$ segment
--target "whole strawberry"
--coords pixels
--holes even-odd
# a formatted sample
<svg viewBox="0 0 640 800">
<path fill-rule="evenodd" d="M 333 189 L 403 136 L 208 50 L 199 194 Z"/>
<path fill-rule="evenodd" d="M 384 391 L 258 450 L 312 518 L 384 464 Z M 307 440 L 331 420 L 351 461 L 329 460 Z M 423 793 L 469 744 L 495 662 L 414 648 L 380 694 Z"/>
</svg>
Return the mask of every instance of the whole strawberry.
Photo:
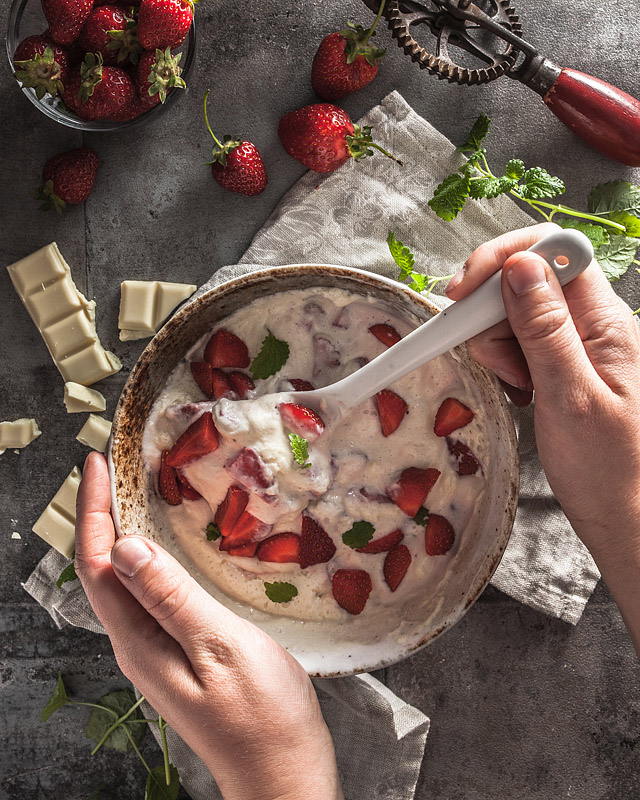
<svg viewBox="0 0 640 800">
<path fill-rule="evenodd" d="M 74 41 L 78 36 L 93 7 L 93 0 L 41 0 L 43 11 L 49 25 L 49 31 L 52 39 L 57 43 L 67 45 Z"/>
<path fill-rule="evenodd" d="M 385 0 L 381 1 L 378 14 L 371 28 L 367 29 L 349 22 L 346 29 L 330 34 L 323 39 L 314 57 L 312 65 L 312 85 L 315 92 L 324 100 L 335 101 L 362 88 L 373 80 L 378 70 L 378 60 L 386 51 L 369 43 L 369 39 L 374 36 L 376 27 L 384 9 Z"/>
<path fill-rule="evenodd" d="M 130 118 L 131 111 L 136 99 L 136 89 L 129 75 L 119 67 L 103 66 L 101 54 L 88 53 L 83 63 L 71 70 L 62 97 L 68 108 L 82 118 L 88 120 L 112 120 L 117 121 Z"/>
<path fill-rule="evenodd" d="M 310 169 L 322 173 L 334 172 L 352 156 L 356 161 L 373 154 L 373 148 L 378 150 L 401 165 L 399 160 L 371 140 L 371 129 L 367 126 L 363 128 L 353 124 L 348 114 L 337 106 L 327 103 L 310 105 L 288 113 L 279 121 L 278 132 L 282 145 L 289 154 Z"/>
<path fill-rule="evenodd" d="M 51 158 L 45 165 L 42 176 L 42 182 L 38 192 L 42 201 L 41 210 L 48 210 L 53 207 L 61 215 L 66 205 L 73 205 L 83 203 L 89 196 L 93 188 L 99 165 L 99 160 L 94 151 L 88 148 L 77 148 L 57 155 Z"/>
<path fill-rule="evenodd" d="M 79 36 L 78 43 L 84 52 L 101 53 L 104 64 L 109 65 L 128 63 L 137 64 L 142 48 L 137 36 L 137 26 L 135 21 L 132 17 L 128 16 L 124 7 L 116 5 L 103 5 L 93 9 L 88 18 Z"/>
<path fill-rule="evenodd" d="M 14 54 L 14 62 L 17 69 L 14 75 L 23 87 L 35 89 L 37 98 L 42 99 L 46 93 L 55 96 L 62 91 L 68 68 L 68 60 L 66 51 L 44 35 L 35 35 L 26 38 L 18 46 Z"/>
<path fill-rule="evenodd" d="M 234 192 L 250 196 L 258 195 L 265 189 L 268 180 L 263 161 L 255 145 L 238 137 L 224 136 L 224 145 L 217 139 L 210 126 L 207 114 L 207 101 L 209 90 L 204 95 L 204 114 L 207 127 L 215 143 L 212 152 L 213 161 L 207 162 L 211 167 L 212 175 L 216 182 L 224 188 Z"/>
<path fill-rule="evenodd" d="M 193 20 L 194 6 L 200 0 L 141 0 L 138 15 L 138 35 L 141 43 L 145 50 L 167 49 L 174 49 L 184 42 Z"/>
<path fill-rule="evenodd" d="M 183 54 L 173 55 L 168 47 L 164 52 L 160 50 L 153 52 L 145 52 L 141 57 L 136 70 L 135 79 L 141 110 L 145 111 L 159 104 L 165 102 L 167 94 L 175 87 L 185 89 L 186 85 L 181 77 L 182 69 L 178 66 Z"/>
</svg>

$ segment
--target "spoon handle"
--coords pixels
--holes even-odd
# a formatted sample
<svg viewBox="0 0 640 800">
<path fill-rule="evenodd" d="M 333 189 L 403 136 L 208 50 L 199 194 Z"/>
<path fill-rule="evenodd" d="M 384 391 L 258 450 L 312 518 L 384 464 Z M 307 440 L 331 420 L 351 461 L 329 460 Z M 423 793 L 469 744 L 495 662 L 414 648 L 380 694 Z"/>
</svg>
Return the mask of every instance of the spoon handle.
<svg viewBox="0 0 640 800">
<path fill-rule="evenodd" d="M 465 298 L 449 306 L 364 367 L 326 390 L 346 408 L 352 408 L 415 369 L 506 318 L 501 288 L 501 271 L 493 275 Z M 576 230 L 561 229 L 542 239 L 528 249 L 544 257 L 563 286 L 572 280 L 588 266 L 593 258 L 593 247 L 585 235 Z"/>
</svg>

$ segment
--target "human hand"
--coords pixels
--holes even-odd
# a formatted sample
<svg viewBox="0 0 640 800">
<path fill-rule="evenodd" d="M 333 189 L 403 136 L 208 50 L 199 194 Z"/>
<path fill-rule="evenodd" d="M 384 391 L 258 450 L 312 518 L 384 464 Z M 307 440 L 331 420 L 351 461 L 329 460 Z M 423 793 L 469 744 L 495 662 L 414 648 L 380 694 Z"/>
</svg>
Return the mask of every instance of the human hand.
<svg viewBox="0 0 640 800">
<path fill-rule="evenodd" d="M 126 536 L 117 540 L 111 516 L 108 470 L 104 457 L 94 452 L 87 457 L 77 505 L 75 565 L 89 601 L 108 634 L 121 670 L 212 771 L 225 800 L 296 800 L 303 797 L 331 800 L 342 799 L 331 737 L 323 719 L 312 684 L 301 666 L 280 646 L 248 621 L 241 619 L 206 593 L 170 555 L 156 544 L 141 536 Z"/>
<path fill-rule="evenodd" d="M 508 233 L 479 247 L 446 289 L 451 300 L 460 300 L 502 267 L 502 290 L 508 319 L 468 342 L 469 355 L 495 372 L 505 382 L 517 390 L 507 389 L 515 404 L 526 405 L 535 387 L 535 432 L 540 458 L 552 489 L 577 533 L 582 538 L 603 571 L 630 558 L 640 560 L 640 334 L 627 305 L 615 294 L 596 261 L 564 288 L 564 293 L 551 269 L 539 255 L 521 252 L 546 235 L 557 230 L 557 226 L 547 223 Z"/>
</svg>

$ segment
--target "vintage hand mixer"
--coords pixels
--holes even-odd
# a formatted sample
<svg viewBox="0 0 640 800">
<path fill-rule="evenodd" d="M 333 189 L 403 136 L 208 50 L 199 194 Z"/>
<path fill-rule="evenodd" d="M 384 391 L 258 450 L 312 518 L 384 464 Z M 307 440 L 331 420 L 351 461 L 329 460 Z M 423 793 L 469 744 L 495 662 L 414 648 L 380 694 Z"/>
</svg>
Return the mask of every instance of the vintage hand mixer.
<svg viewBox="0 0 640 800">
<path fill-rule="evenodd" d="M 608 157 L 631 166 L 640 166 L 640 101 L 623 91 L 597 78 L 570 68 L 562 68 L 539 54 L 537 49 L 522 38 L 519 18 L 509 0 L 426 0 L 422 3 L 411 0 L 388 0 L 383 12 L 392 35 L 407 55 L 420 66 L 441 79 L 464 85 L 482 84 L 504 75 L 517 79 L 541 95 L 545 103 L 564 124 L 593 148 Z M 414 38 L 425 25 L 436 38 L 434 52 L 430 52 Z M 362 0 L 376 14 L 381 0 Z"/>
</svg>

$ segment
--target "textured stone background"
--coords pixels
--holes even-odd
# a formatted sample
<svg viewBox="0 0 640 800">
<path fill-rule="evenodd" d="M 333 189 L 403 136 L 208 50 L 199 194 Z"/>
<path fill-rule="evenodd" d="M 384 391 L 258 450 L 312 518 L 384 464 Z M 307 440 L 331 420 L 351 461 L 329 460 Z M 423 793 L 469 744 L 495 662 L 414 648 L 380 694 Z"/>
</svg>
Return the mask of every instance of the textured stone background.
<svg viewBox="0 0 640 800">
<path fill-rule="evenodd" d="M 203 282 L 217 267 L 237 260 L 287 188 L 304 172 L 302 167 L 283 153 L 276 134 L 277 119 L 287 110 L 315 101 L 309 83 L 309 66 L 319 39 L 351 18 L 367 21 L 370 13 L 356 0 L 231 3 L 227 0 L 204 0 L 198 8 L 198 54 L 186 94 L 169 114 L 151 124 L 118 134 L 84 135 L 51 123 L 22 96 L 5 66 L 0 75 L 1 198 L 0 265 L 6 265 L 55 239 L 71 265 L 79 287 L 98 302 L 98 328 L 104 343 L 120 355 L 126 368 L 101 386 L 112 414 L 121 386 L 144 344 L 118 342 L 116 327 L 120 280 L 130 278 Z M 637 663 L 618 613 L 604 586 L 599 586 L 577 628 L 543 617 L 490 588 L 458 626 L 420 653 L 381 675 L 398 694 L 423 709 L 433 721 L 417 794 L 419 800 L 504 800 L 628 800 L 640 794 L 640 694 Z M 144 775 L 135 758 L 102 753 L 91 760 L 84 732 L 85 713 L 71 709 L 42 726 L 37 718 L 60 668 L 75 695 L 93 697 L 124 684 L 106 639 L 81 630 L 56 631 L 48 616 L 19 587 L 47 548 L 29 529 L 74 463 L 82 464 L 87 450 L 73 440 L 83 420 L 64 411 L 61 382 L 42 341 L 14 293 L 4 269 L 0 271 L 0 419 L 36 416 L 45 434 L 19 456 L 9 452 L 0 458 L 1 642 L 0 799 L 59 798 L 83 800 L 103 781 L 112 788 L 100 796 L 118 798 L 143 797 Z M 397 88 L 419 112 L 452 139 L 458 141 L 482 109 L 495 121 L 490 148 L 497 165 L 514 155 L 545 166 L 566 180 L 568 204 L 582 204 L 591 185 L 614 177 L 640 181 L 640 173 L 604 159 L 588 149 L 545 110 L 538 95 L 506 78 L 480 89 L 444 85 L 411 65 L 389 39 L 389 50 L 377 81 L 343 104 L 355 118 Z M 522 0 L 518 3 L 526 36 L 556 60 L 597 74 L 638 95 L 640 33 L 624 4 Z M 201 98 L 206 87 L 211 87 L 210 114 L 217 132 L 243 132 L 257 143 L 269 168 L 270 183 L 264 194 L 253 200 L 222 192 L 203 165 L 210 148 L 201 115 Z M 96 149 L 102 161 L 97 187 L 85 207 L 72 210 L 62 219 L 40 213 L 30 193 L 48 156 L 83 143 Z M 634 273 L 617 286 L 632 307 L 640 306 L 640 277 Z M 154 764 L 160 761 L 149 737 L 146 748 Z M 0 11 L 0 25 L 6 26 L 7 0 Z"/>
</svg>

